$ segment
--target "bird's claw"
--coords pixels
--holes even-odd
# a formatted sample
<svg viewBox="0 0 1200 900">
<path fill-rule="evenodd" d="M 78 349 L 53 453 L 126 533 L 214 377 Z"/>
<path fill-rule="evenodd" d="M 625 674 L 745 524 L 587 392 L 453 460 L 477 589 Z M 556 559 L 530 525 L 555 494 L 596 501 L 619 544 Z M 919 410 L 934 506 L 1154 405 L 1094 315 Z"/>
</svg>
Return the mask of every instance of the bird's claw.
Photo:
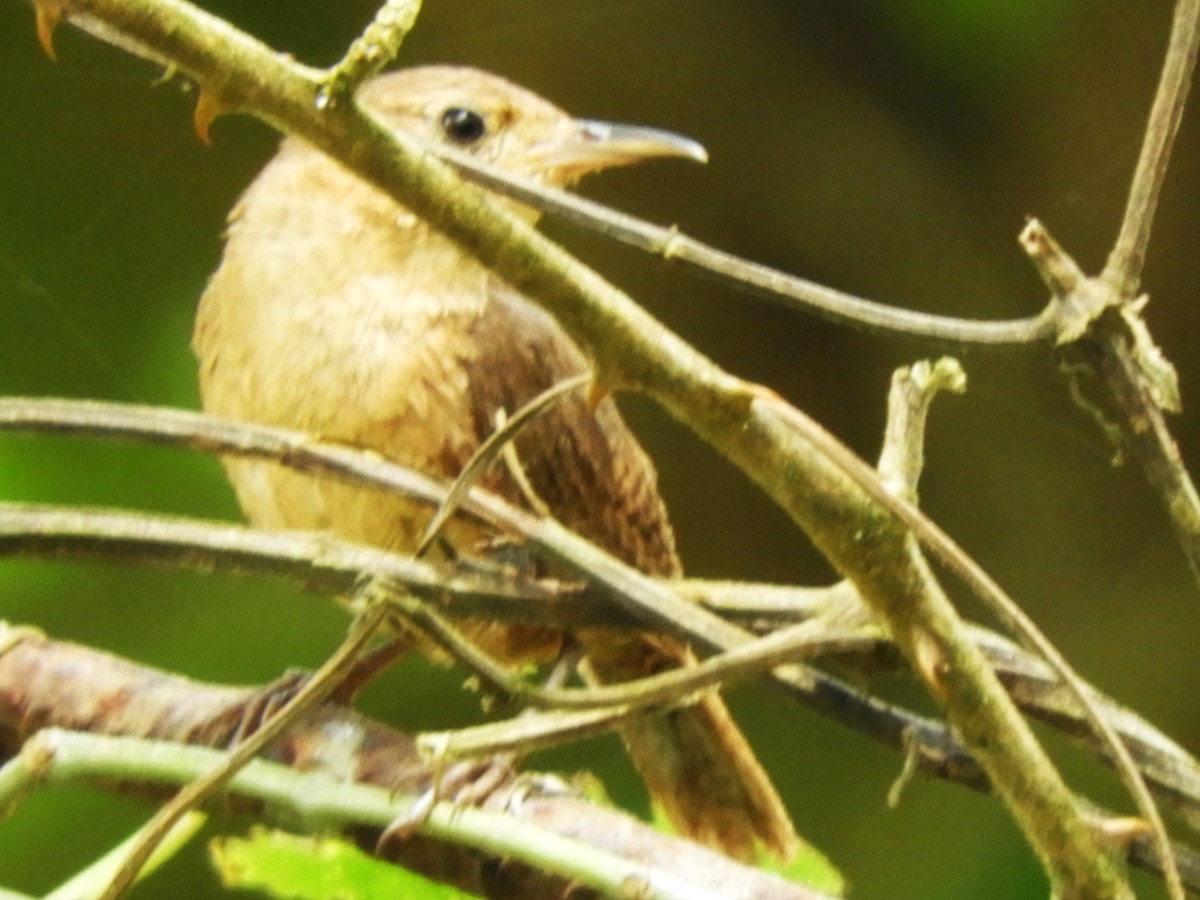
<svg viewBox="0 0 1200 900">
<path fill-rule="evenodd" d="M 376 844 L 377 854 L 394 841 L 403 841 L 415 834 L 426 821 L 439 801 L 446 799 L 456 808 L 477 807 L 494 804 L 496 795 L 519 780 L 514 772 L 511 758 L 498 756 L 483 760 L 470 760 L 455 765 L 444 771 L 435 771 L 432 784 L 416 801 L 410 809 L 385 827 Z"/>
<path fill-rule="evenodd" d="M 311 677 L 311 673 L 300 670 L 287 672 L 273 683 L 257 691 L 243 706 L 229 743 L 230 747 L 236 746 L 255 733 L 302 689 Z"/>
</svg>

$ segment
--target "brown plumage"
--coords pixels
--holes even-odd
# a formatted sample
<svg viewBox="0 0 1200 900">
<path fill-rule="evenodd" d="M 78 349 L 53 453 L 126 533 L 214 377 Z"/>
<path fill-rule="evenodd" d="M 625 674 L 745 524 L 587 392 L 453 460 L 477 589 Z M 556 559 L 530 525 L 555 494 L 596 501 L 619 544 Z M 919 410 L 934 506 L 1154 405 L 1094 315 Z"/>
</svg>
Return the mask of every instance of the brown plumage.
<svg viewBox="0 0 1200 900">
<path fill-rule="evenodd" d="M 495 425 L 496 410 L 512 413 L 547 387 L 588 368 L 583 354 L 553 319 L 403 207 L 296 138 L 289 138 L 232 211 L 224 257 L 200 302 L 194 339 L 204 407 L 214 414 L 305 430 L 322 438 L 360 445 L 429 474 L 452 479 Z M 359 98 L 391 123 L 429 140 L 450 142 L 495 164 L 562 186 L 589 171 L 653 156 L 699 156 L 698 146 L 666 133 L 579 121 L 538 97 L 494 76 L 464 68 L 426 67 L 386 75 L 364 86 Z M 535 491 L 559 520 L 648 574 L 675 576 L 682 570 L 652 464 L 608 398 L 591 412 L 582 398 L 570 397 L 524 430 L 516 441 L 517 453 Z M 784 806 L 721 701 L 715 695 L 690 708 L 638 721 L 622 735 L 650 790 L 682 833 L 741 857 L 750 857 L 760 843 L 777 856 L 790 857 L 797 840 Z M 242 507 L 253 522 L 265 526 L 331 530 L 344 538 L 410 551 L 429 514 L 399 499 L 264 463 L 230 460 L 225 463 Z M 691 662 L 687 649 L 661 636 L 624 636 L 597 630 L 580 635 L 596 678 L 616 682 Z M 489 650 L 511 661 L 546 658 L 557 647 L 559 635 L 491 624 L 472 632 Z M 518 504 L 524 499 L 501 466 L 486 485 Z"/>
</svg>

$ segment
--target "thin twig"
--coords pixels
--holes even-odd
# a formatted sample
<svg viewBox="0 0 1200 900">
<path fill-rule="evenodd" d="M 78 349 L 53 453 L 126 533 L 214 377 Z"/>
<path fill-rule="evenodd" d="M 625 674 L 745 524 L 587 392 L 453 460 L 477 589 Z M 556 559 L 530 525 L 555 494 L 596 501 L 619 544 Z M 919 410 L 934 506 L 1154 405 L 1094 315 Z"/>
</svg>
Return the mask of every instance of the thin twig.
<svg viewBox="0 0 1200 900">
<path fill-rule="evenodd" d="M 931 403 L 939 392 L 948 391 L 959 394 L 966 390 L 966 375 L 957 359 L 943 357 L 934 362 L 923 360 L 894 371 L 888 395 L 888 409 L 883 445 L 876 468 L 882 481 L 895 493 L 913 504 L 917 503 L 919 479 L 924 467 L 925 428 Z"/>
<path fill-rule="evenodd" d="M 49 506 L 0 502 L 0 556 L 19 557 L 89 559 L 238 575 L 282 577 L 309 590 L 336 595 L 352 595 L 361 577 L 387 578 L 423 598 L 451 597 L 468 616 L 495 617 L 514 606 L 548 625 L 565 627 L 579 621 L 620 626 L 621 615 L 563 585 L 507 581 L 485 567 L 452 569 L 366 545 L 356 544 L 318 533 L 261 530 L 240 525 L 119 510 Z M 560 601 L 569 598 L 580 604 L 574 613 Z"/>
<path fill-rule="evenodd" d="M 548 709 L 591 709 L 618 705 L 633 710 L 746 679 L 790 661 L 854 650 L 874 641 L 860 632 L 832 629 L 815 619 L 780 629 L 741 646 L 707 658 L 695 664 L 665 671 L 618 684 L 589 686 L 581 689 L 539 687 L 525 682 L 481 650 L 426 603 L 407 597 L 404 591 L 386 590 L 383 600 L 399 613 L 407 625 L 415 628 L 500 693 L 523 700 L 536 707 Z"/>
<path fill-rule="evenodd" d="M 361 36 L 356 38 L 343 58 L 328 71 L 323 89 L 316 99 L 321 107 L 336 102 L 356 88 L 361 82 L 380 71 L 398 55 L 402 42 L 414 25 L 421 6 L 421 0 L 385 0 Z"/>
<path fill-rule="evenodd" d="M 1101 339 L 1098 369 L 1108 386 L 1114 403 L 1121 416 L 1123 445 L 1139 462 L 1149 483 L 1163 504 L 1196 583 L 1200 586 L 1200 495 L 1184 462 L 1179 447 L 1172 434 L 1162 405 L 1145 377 L 1143 362 L 1136 347 L 1115 330 Z"/>
<path fill-rule="evenodd" d="M 1037 315 L 1013 320 L 981 321 L 920 312 L 862 298 L 736 256 L 703 243 L 671 227 L 657 225 L 567 191 L 549 187 L 523 176 L 500 170 L 454 148 L 430 145 L 428 150 L 448 163 L 467 179 L 500 194 L 516 199 L 556 218 L 655 255 L 736 290 L 749 293 L 796 311 L 874 332 L 917 339 L 950 348 L 1023 349 L 1050 341 L 1056 332 L 1056 309 L 1051 304 Z"/>
<path fill-rule="evenodd" d="M 1172 149 L 1189 92 L 1200 39 L 1200 0 L 1177 0 L 1166 56 L 1150 114 L 1118 237 L 1101 276 L 1122 298 L 1132 298 L 1137 294 L 1154 217 Z"/>
</svg>

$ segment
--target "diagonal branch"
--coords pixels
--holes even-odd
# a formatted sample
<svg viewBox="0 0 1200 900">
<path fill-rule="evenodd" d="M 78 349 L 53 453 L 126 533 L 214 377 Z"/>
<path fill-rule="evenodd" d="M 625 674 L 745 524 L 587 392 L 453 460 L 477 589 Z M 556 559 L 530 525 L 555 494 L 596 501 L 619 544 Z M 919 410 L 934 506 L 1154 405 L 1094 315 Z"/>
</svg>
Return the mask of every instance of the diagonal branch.
<svg viewBox="0 0 1200 900">
<path fill-rule="evenodd" d="M 1122 297 L 1131 298 L 1137 294 L 1153 221 L 1170 157 L 1190 88 L 1200 37 L 1200 0 L 1177 0 L 1166 56 L 1147 126 L 1119 234 L 1101 277 Z"/>
</svg>

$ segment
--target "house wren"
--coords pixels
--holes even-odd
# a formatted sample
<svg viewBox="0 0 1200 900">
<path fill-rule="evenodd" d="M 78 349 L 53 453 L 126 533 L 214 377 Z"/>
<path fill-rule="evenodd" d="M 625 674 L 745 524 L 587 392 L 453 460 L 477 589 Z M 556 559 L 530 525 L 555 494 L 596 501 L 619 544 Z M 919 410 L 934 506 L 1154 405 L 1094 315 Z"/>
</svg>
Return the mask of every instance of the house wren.
<svg viewBox="0 0 1200 900">
<path fill-rule="evenodd" d="M 218 415 L 303 430 L 320 438 L 360 446 L 431 475 L 452 479 L 495 426 L 497 410 L 512 413 L 544 389 L 588 369 L 585 357 L 555 320 L 403 206 L 297 138 L 289 138 L 231 212 L 223 259 L 201 299 L 194 336 L 204 409 Z M 697 144 L 662 131 L 576 120 L 541 98 L 487 73 L 463 68 L 427 66 L 381 76 L 361 88 L 357 99 L 395 128 L 467 151 L 487 162 L 561 187 L 590 171 L 658 156 L 704 157 Z M 534 491 L 560 521 L 647 574 L 675 577 L 682 570 L 652 464 L 608 398 L 593 409 L 573 395 L 521 431 L 516 452 Z M 621 731 L 629 751 L 649 789 L 681 833 L 746 859 L 761 845 L 779 857 L 790 857 L 798 841 L 782 802 L 719 698 L 712 694 L 694 706 L 638 720 Z M 343 538 L 410 552 L 429 514 L 402 499 L 267 463 L 231 459 L 224 463 L 245 513 L 259 526 L 330 530 Z M 621 681 L 691 662 L 689 650 L 667 637 L 590 630 L 577 636 L 599 681 Z M 471 632 L 488 650 L 511 662 L 547 657 L 557 644 L 537 629 L 493 624 Z M 485 479 L 485 486 L 518 504 L 526 500 L 511 475 L 501 470 Z"/>
</svg>

